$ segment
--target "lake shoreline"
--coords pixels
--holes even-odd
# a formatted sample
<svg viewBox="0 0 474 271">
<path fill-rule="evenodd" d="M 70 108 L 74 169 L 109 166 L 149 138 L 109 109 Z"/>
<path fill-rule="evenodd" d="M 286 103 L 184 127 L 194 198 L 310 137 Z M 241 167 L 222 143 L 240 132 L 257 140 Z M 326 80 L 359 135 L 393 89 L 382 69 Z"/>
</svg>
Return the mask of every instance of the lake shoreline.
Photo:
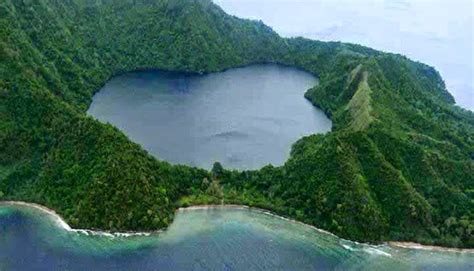
<svg viewBox="0 0 474 271">
<path fill-rule="evenodd" d="M 292 145 L 302 137 L 314 134 L 326 134 L 332 130 L 332 121 L 324 111 L 317 108 L 303 95 L 318 85 L 318 78 L 311 73 L 280 64 L 259 64 L 230 69 L 223 72 L 205 76 L 158 70 L 138 70 L 111 78 L 93 97 L 86 114 L 103 123 L 109 123 L 118 128 L 136 143 L 157 159 L 166 161 L 173 165 L 183 165 L 210 170 L 215 161 L 219 161 L 226 169 L 245 170 L 259 170 L 267 165 L 282 166 L 289 159 Z M 144 99 L 149 99 L 150 106 L 140 106 Z M 279 137 L 271 142 L 267 139 L 271 135 Z M 288 127 L 283 134 L 280 127 Z M 280 106 L 264 106 L 276 103 Z M 280 110 L 287 107 L 292 110 Z M 142 116 L 154 116 L 148 119 Z"/>
<path fill-rule="evenodd" d="M 52 209 L 39 204 L 21 201 L 0 201 L 0 206 L 23 206 L 33 208 L 44 212 L 53 217 L 60 227 L 67 231 L 96 235 L 102 235 L 110 237 L 146 236 L 153 234 L 159 234 L 165 230 L 134 232 L 136 231 L 122 232 L 100 231 L 92 229 L 74 229 L 69 226 L 61 216 Z M 279 218 L 290 222 L 295 223 L 309 227 L 319 232 L 327 234 L 346 240 L 330 232 L 302 222 L 279 215 L 269 210 L 245 205 L 229 204 L 222 205 L 195 205 L 187 207 L 181 207 L 176 209 L 175 213 L 180 212 L 184 212 L 190 210 L 201 210 L 224 209 L 246 210 L 253 211 Z M 474 253 L 474 249 L 466 248 L 455 248 L 430 245 L 425 245 L 413 242 L 395 241 L 389 241 L 384 243 L 382 243 L 393 248 L 415 249 L 436 251 L 443 252 L 470 253 Z M 374 244 L 366 243 L 362 243 L 350 240 L 353 242 L 360 244 L 366 244 L 372 246 Z"/>
</svg>

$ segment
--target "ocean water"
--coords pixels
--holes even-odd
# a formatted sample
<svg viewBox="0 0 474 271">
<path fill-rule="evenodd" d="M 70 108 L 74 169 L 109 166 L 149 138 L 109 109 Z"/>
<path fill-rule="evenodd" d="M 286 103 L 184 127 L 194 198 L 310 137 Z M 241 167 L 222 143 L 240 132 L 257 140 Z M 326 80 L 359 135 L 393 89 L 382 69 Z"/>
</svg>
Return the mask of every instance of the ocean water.
<svg viewBox="0 0 474 271">
<path fill-rule="evenodd" d="M 185 164 L 210 169 L 215 161 L 221 162 L 226 168 L 247 169 L 256 169 L 269 164 L 282 165 L 289 156 L 291 145 L 303 136 L 330 131 L 332 124 L 322 111 L 316 108 L 303 97 L 306 90 L 317 85 L 317 79 L 310 74 L 293 68 L 276 65 L 256 65 L 205 75 L 194 75 L 156 71 L 140 71 L 117 76 L 108 82 L 94 97 L 88 113 L 101 121 L 113 124 L 156 157 L 177 164 Z"/>
<path fill-rule="evenodd" d="M 474 253 L 444 252 L 393 248 L 385 245 L 375 246 L 351 242 L 302 224 L 293 222 L 258 211 L 238 208 L 200 209 L 196 210 L 187 209 L 178 211 L 175 221 L 166 231 L 145 236 L 112 236 L 71 231 L 66 230 L 51 216 L 38 209 L 24 206 L 12 206 L 0 205 L 0 270 L 249 270 L 474 270 Z"/>
<path fill-rule="evenodd" d="M 283 36 L 289 37 L 300 36 L 318 40 L 351 42 L 390 52 L 403 54 L 413 59 L 435 67 L 440 73 L 445 81 L 447 88 L 455 98 L 458 105 L 469 110 L 474 110 L 474 1 L 469 0 L 333 0 L 213 0 L 228 13 L 240 17 L 261 20 Z"/>
</svg>

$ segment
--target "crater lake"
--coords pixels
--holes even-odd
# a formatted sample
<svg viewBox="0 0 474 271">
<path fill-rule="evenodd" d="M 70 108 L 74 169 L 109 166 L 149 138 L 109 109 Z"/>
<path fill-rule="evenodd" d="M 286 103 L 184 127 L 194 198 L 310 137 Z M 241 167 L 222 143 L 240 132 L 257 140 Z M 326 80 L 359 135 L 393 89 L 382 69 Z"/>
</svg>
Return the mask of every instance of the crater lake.
<svg viewBox="0 0 474 271">
<path fill-rule="evenodd" d="M 257 169 L 268 164 L 282 165 L 289 156 L 292 144 L 305 135 L 328 132 L 331 128 L 331 122 L 323 113 L 304 98 L 305 91 L 317 85 L 318 81 L 313 75 L 294 68 L 270 64 L 268 65 L 256 65 L 203 75 L 189 74 L 160 71 L 141 71 L 128 73 L 114 77 L 94 96 L 88 113 L 103 122 L 108 122 L 119 128 L 134 141 L 140 144 L 155 157 L 177 164 L 183 164 L 210 169 L 214 162 L 220 162 L 224 167 L 236 169 Z"/>
</svg>

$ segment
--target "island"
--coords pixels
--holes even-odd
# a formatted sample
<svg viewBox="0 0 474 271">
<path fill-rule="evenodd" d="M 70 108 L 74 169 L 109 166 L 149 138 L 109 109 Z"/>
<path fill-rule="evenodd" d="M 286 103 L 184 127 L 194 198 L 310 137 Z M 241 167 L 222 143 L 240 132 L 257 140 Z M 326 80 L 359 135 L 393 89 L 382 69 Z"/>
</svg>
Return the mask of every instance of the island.
<svg viewBox="0 0 474 271">
<path fill-rule="evenodd" d="M 356 44 L 316 41 L 303 38 L 282 38 L 262 22 L 242 19 L 228 15 L 210 0 L 134 0 L 110 1 L 64 0 L 22 1 L 4 0 L 0 5 L 0 201 L 24 201 L 43 205 L 57 212 L 73 228 L 126 232 L 158 230 L 167 227 L 172 221 L 176 210 L 181 207 L 206 204 L 235 204 L 256 207 L 321 228 L 347 239 L 375 243 L 390 241 L 410 241 L 424 244 L 463 248 L 474 248 L 474 114 L 457 106 L 439 74 L 434 68 L 399 55 L 375 50 Z M 154 69 L 201 74 L 261 63 L 274 63 L 302 69 L 318 77 L 321 83 L 306 92 L 305 97 L 326 113 L 333 123 L 331 132 L 301 138 L 292 147 L 291 156 L 283 166 L 266 166 L 258 170 L 228 170 L 216 162 L 211 171 L 182 165 L 173 165 L 150 155 L 114 126 L 102 123 L 86 114 L 94 94 L 113 76 L 131 71 Z"/>
</svg>

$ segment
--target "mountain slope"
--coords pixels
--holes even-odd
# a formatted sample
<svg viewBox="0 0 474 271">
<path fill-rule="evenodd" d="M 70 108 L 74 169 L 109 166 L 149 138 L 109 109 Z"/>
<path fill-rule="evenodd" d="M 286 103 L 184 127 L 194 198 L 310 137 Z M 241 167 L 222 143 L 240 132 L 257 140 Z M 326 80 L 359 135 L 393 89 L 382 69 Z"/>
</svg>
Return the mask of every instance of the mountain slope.
<svg viewBox="0 0 474 271">
<path fill-rule="evenodd" d="M 453 105 L 454 101 L 439 75 L 433 68 L 398 55 L 379 52 L 362 46 L 342 43 L 313 41 L 301 38 L 283 39 L 262 23 L 229 16 L 209 0 L 156 0 L 96 1 L 80 0 L 7 0 L 0 3 L 0 154 L 0 198 L 33 201 L 55 209 L 73 226 L 111 230 L 149 230 L 167 226 L 172 221 L 174 209 L 179 205 L 212 202 L 242 203 L 266 208 L 329 230 L 343 237 L 365 241 L 406 240 L 473 248 L 474 213 L 474 115 Z M 217 167 L 212 172 L 184 166 L 174 166 L 153 157 L 111 125 L 98 122 L 85 114 L 93 94 L 113 75 L 132 70 L 151 68 L 202 73 L 261 62 L 273 62 L 298 67 L 319 76 L 321 84 L 308 91 L 305 96 L 330 116 L 334 124 L 333 132 L 303 138 L 294 145 L 291 157 L 283 167 L 269 166 L 257 171 L 227 171 Z"/>
</svg>

